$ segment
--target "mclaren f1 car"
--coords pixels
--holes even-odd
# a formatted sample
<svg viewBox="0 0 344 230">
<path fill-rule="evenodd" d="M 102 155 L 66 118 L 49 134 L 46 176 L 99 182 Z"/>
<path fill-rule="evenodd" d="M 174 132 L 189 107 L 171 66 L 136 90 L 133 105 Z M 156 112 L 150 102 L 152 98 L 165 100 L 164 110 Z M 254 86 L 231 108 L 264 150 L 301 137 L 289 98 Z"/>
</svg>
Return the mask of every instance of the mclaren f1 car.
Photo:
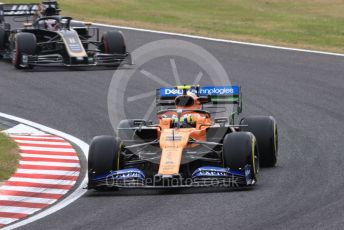
<svg viewBox="0 0 344 230">
<path fill-rule="evenodd" d="M 127 51 L 124 36 L 120 31 L 107 31 L 100 36 L 99 28 L 93 27 L 88 23 L 73 21 L 71 17 L 65 17 L 60 15 L 60 11 L 55 1 L 46 1 L 41 4 L 4 4 L 0 5 L 0 57 L 11 60 L 16 69 L 32 68 L 35 66 L 110 66 L 116 67 L 123 63 L 131 64 L 131 56 Z M 19 29 L 11 29 L 12 24 L 4 20 L 7 18 L 11 18 L 16 22 L 20 21 L 24 22 L 24 27 Z"/>
<path fill-rule="evenodd" d="M 140 119 L 123 120 L 119 123 L 116 136 L 98 136 L 93 139 L 90 145 L 88 163 L 88 189 L 102 190 L 112 188 L 146 188 L 216 186 L 241 187 L 256 185 L 258 172 L 260 167 L 272 167 L 276 165 L 278 149 L 278 140 L 277 125 L 275 119 L 270 116 L 249 116 L 241 119 L 239 123 L 235 125 L 236 118 L 242 110 L 241 87 L 237 86 L 180 86 L 173 88 L 163 88 L 157 89 L 156 99 L 157 107 L 157 123 Z M 231 107 L 227 117 L 214 118 L 211 109 L 227 108 L 226 106 Z"/>
</svg>

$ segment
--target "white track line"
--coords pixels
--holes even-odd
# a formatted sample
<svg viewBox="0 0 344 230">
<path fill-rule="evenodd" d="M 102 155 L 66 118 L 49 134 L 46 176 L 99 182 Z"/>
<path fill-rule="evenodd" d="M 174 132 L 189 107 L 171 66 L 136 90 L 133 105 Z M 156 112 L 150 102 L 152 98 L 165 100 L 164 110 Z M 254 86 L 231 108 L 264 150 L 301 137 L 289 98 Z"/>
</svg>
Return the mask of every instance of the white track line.
<svg viewBox="0 0 344 230">
<path fill-rule="evenodd" d="M 53 148 L 39 147 L 23 146 L 19 146 L 19 149 L 22 150 L 30 150 L 37 151 L 54 152 L 62 152 L 75 153 L 75 150 L 72 148 Z"/>
<path fill-rule="evenodd" d="M 21 156 L 24 157 L 41 158 L 56 159 L 78 160 L 80 159 L 76 156 L 68 156 L 52 155 L 36 154 L 30 154 L 20 153 Z"/>
<path fill-rule="evenodd" d="M 11 137 L 15 138 L 13 139 L 18 138 L 26 138 L 34 140 L 37 139 L 42 139 L 53 140 L 51 141 L 56 140 L 64 140 L 64 139 L 59 137 L 53 136 L 42 136 L 26 135 L 11 135 Z"/>
<path fill-rule="evenodd" d="M 20 186 L 14 186 L 4 185 L 0 187 L 2 188 L 0 189 L 5 190 L 15 191 L 28 192 L 39 193 L 56 194 L 64 194 L 68 192 L 70 190 L 66 189 L 54 189 L 39 187 Z"/>
<path fill-rule="evenodd" d="M 10 196 L 4 195 L 0 195 L 0 200 L 11 201 L 27 202 L 32 203 L 47 204 L 51 204 L 57 201 L 57 199 L 39 198 L 32 197 L 20 196 L 16 196 L 12 195 Z"/>
<path fill-rule="evenodd" d="M 27 214 L 31 214 L 35 212 L 40 210 L 40 208 L 33 208 L 23 207 L 7 206 L 1 206 L 0 204 L 0 212 L 13 213 Z"/>
<path fill-rule="evenodd" d="M 11 177 L 8 181 L 24 182 L 37 183 L 49 184 L 56 185 L 73 185 L 77 182 L 74 180 L 67 180 L 49 179 L 45 179 L 27 178 L 15 177 Z"/>
<path fill-rule="evenodd" d="M 31 144 L 35 145 L 35 144 L 52 145 L 64 146 L 73 147 L 67 142 L 53 142 L 43 141 L 39 141 L 23 140 L 15 140 L 17 143 L 22 144 Z"/>
<path fill-rule="evenodd" d="M 22 165 L 31 165 L 48 166 L 54 166 L 71 167 L 80 167 L 80 164 L 78 163 L 71 163 L 55 162 L 39 161 L 20 161 L 19 164 Z"/>
<path fill-rule="evenodd" d="M 70 176 L 77 176 L 79 175 L 79 171 L 74 171 L 56 170 L 47 170 L 29 169 L 17 169 L 16 173 L 31 174 L 36 174 L 53 175 Z"/>
<path fill-rule="evenodd" d="M 93 23 L 93 25 L 101 27 L 115 28 L 120 29 L 130 30 L 144 32 L 154 33 L 167 35 L 176 36 L 195 39 L 202 40 L 214 41 L 215 42 L 227 43 L 243 45 L 259 47 L 276 49 L 293 51 L 309 53 L 316 54 L 328 55 L 335 56 L 344 57 L 344 54 L 331 52 L 320 51 L 303 49 L 286 47 L 255 43 L 237 41 L 233 40 L 220 39 L 202 36 L 192 35 L 187 34 L 177 33 L 162 31 L 143 29 L 132 27 L 118 26 L 99 23 Z"/>
<path fill-rule="evenodd" d="M 5 224 L 6 225 L 15 221 L 19 219 L 13 218 L 9 218 L 1 217 L 0 220 L 0 224 Z"/>
</svg>

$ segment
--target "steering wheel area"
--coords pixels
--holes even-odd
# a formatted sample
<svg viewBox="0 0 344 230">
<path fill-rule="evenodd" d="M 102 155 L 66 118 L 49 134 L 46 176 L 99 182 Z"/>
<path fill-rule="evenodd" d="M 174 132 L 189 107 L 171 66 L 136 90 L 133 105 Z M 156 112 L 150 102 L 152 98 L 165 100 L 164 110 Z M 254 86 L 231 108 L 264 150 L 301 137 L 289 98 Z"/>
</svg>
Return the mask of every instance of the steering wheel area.
<svg viewBox="0 0 344 230">
<path fill-rule="evenodd" d="M 40 18 L 35 21 L 33 26 L 37 29 L 47 30 L 52 31 L 56 31 L 61 29 L 65 29 L 69 30 L 70 28 L 70 23 L 72 19 L 71 17 L 63 17 L 55 16 L 52 16 L 48 17 L 44 17 Z"/>
</svg>

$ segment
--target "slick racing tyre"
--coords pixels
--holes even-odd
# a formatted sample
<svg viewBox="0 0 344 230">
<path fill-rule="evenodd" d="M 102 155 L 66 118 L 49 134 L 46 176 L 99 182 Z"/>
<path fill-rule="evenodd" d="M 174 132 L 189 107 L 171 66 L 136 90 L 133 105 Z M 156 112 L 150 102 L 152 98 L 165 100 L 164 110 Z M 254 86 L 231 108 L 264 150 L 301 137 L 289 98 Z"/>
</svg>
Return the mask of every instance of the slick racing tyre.
<svg viewBox="0 0 344 230">
<path fill-rule="evenodd" d="M 259 156 L 257 151 L 257 147 L 256 140 L 253 134 L 248 132 L 235 132 L 226 135 L 224 139 L 223 146 L 223 164 L 225 168 L 236 169 L 234 170 L 243 169 L 247 165 L 251 165 L 253 170 L 255 180 L 259 169 Z"/>
<path fill-rule="evenodd" d="M 0 28 L 0 59 L 2 59 L 2 54 L 5 49 L 5 41 L 6 33 L 4 29 L 2 28 Z"/>
<path fill-rule="evenodd" d="M 93 138 L 93 139 L 90 145 L 88 157 L 88 168 L 89 186 L 93 187 L 91 180 L 93 178 L 104 175 L 109 172 L 119 170 L 121 167 L 121 155 L 120 157 L 121 149 L 121 142 L 118 138 L 111 136 L 97 136 Z M 95 187 L 95 189 L 100 190 L 104 190 L 107 186 L 101 187 Z"/>
<path fill-rule="evenodd" d="M 271 116 L 250 116 L 244 118 L 240 121 L 240 125 L 245 125 L 240 129 L 243 131 L 248 131 L 253 133 L 257 140 L 260 159 L 260 165 L 263 167 L 274 167 L 277 161 L 278 149 L 278 136 L 277 125 L 275 119 Z"/>
<path fill-rule="evenodd" d="M 30 55 L 34 55 L 36 51 L 36 48 L 37 44 L 35 35 L 31 33 L 17 33 L 15 39 L 15 46 L 12 59 L 13 64 L 16 69 L 31 68 L 33 67 L 29 65 L 27 66 L 23 66 L 22 63 L 22 56 L 23 54 Z"/>
<path fill-rule="evenodd" d="M 126 46 L 123 34 L 121 32 L 117 31 L 108 31 L 104 33 L 102 37 L 101 44 L 100 48 L 103 53 L 112 54 L 125 54 L 126 52 Z"/>
<path fill-rule="evenodd" d="M 5 45 L 6 31 L 2 28 L 0 28 L 0 51 L 3 51 L 5 49 Z"/>
</svg>

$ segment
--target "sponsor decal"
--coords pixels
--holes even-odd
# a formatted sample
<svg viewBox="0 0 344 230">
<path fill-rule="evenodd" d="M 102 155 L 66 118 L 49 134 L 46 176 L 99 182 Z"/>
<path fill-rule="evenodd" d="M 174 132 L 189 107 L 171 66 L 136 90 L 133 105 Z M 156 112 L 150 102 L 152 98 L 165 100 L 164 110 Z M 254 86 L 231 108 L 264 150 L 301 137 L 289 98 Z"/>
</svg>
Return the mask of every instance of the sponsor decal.
<svg viewBox="0 0 344 230">
<path fill-rule="evenodd" d="M 229 176 L 228 170 L 224 168 L 216 167 L 209 167 L 206 166 L 204 167 L 199 168 L 193 173 L 193 177 L 206 176 L 213 177 L 211 176 L 220 177 L 224 177 Z"/>
<path fill-rule="evenodd" d="M 179 141 L 183 138 L 180 136 L 175 135 L 173 136 L 166 136 L 165 140 L 168 141 Z"/>
<path fill-rule="evenodd" d="M 140 178 L 142 177 L 139 173 L 135 172 L 130 172 L 128 173 L 120 174 L 114 177 L 117 179 L 121 179 L 134 178 Z"/>
<path fill-rule="evenodd" d="M 82 52 L 82 49 L 80 44 L 78 38 L 77 38 L 72 35 L 67 34 L 65 35 L 66 37 L 66 42 L 67 42 L 69 47 L 72 52 L 79 53 L 77 52 Z"/>
<path fill-rule="evenodd" d="M 78 44 L 69 44 L 69 47 L 72 52 L 82 52 L 81 46 Z"/>
<path fill-rule="evenodd" d="M 227 86 L 219 87 L 209 86 L 207 87 L 201 87 L 200 90 L 200 95 L 203 96 L 211 95 L 212 96 L 221 96 L 234 95 L 238 95 L 239 93 L 239 87 L 237 86 Z"/>
<path fill-rule="evenodd" d="M 37 10 L 38 12 L 39 6 L 36 4 L 5 4 L 4 7 L 4 15 L 7 16 L 29 15 L 31 15 L 36 14 Z M 56 4 L 51 3 L 49 4 L 45 4 L 43 5 L 47 8 L 48 7 L 57 8 Z"/>
<path fill-rule="evenodd" d="M 228 176 L 228 173 L 224 172 L 214 171 L 200 171 L 198 174 L 198 176 Z"/>
<path fill-rule="evenodd" d="M 243 171 L 238 170 L 234 170 L 227 168 L 216 167 L 210 166 L 206 166 L 196 169 L 192 175 L 192 177 L 205 176 L 228 176 L 232 175 L 241 176 L 245 176 L 245 172 Z"/>
<path fill-rule="evenodd" d="M 29 5 L 26 4 L 22 5 L 10 5 L 10 7 L 6 9 L 5 7 L 5 10 L 4 15 L 7 16 L 24 15 L 30 15 L 35 14 L 38 9 L 38 5 Z"/>
<path fill-rule="evenodd" d="M 207 86 L 205 87 L 200 87 L 199 92 L 200 96 L 228 96 L 239 95 L 239 86 Z M 161 97 L 182 95 L 183 94 L 183 90 L 182 89 L 168 88 L 160 88 L 160 95 Z M 191 89 L 188 91 L 196 94 L 197 93 L 196 89 Z"/>
<path fill-rule="evenodd" d="M 123 180 L 136 179 L 143 180 L 145 177 L 144 173 L 140 170 L 135 168 L 131 169 L 125 169 L 112 172 L 109 175 L 91 179 L 94 181 L 101 181 L 105 179 L 106 180 L 106 184 L 111 186 L 117 180 Z"/>
</svg>

